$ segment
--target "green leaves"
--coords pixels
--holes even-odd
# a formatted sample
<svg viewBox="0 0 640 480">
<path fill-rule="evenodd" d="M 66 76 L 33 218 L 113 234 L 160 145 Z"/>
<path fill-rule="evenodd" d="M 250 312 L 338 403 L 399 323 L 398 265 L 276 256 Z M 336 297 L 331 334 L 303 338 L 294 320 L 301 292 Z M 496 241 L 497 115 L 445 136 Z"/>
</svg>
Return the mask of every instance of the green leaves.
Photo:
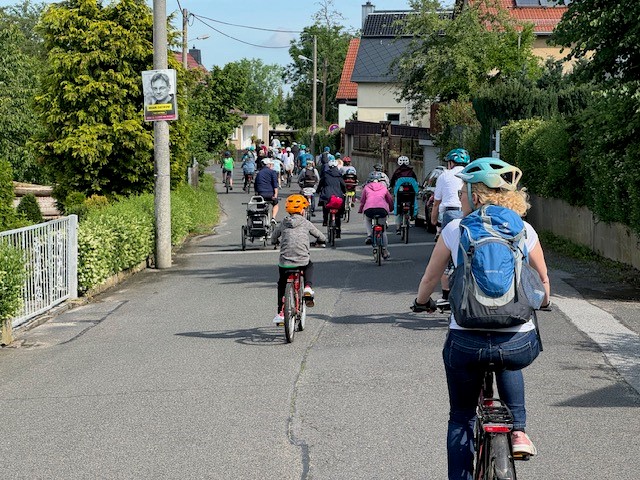
<svg viewBox="0 0 640 480">
<path fill-rule="evenodd" d="M 438 13 L 439 2 L 423 0 L 410 2 L 417 12 L 408 21 L 407 30 L 416 36 L 410 48 L 396 62 L 402 98 L 413 102 L 415 110 L 423 113 L 433 99 L 448 100 L 473 96 L 482 86 L 490 84 L 497 78 L 508 78 L 518 75 L 533 78 L 539 74 L 538 61 L 533 55 L 532 48 L 534 38 L 532 26 L 518 24 L 493 0 L 480 0 L 458 11 L 453 19 L 443 17 Z"/>
<path fill-rule="evenodd" d="M 94 0 L 73 0 L 65 3 L 51 5 L 42 18 L 41 29 L 48 54 L 48 68 L 43 77 L 42 94 L 37 97 L 36 104 L 46 131 L 37 137 L 34 143 L 40 155 L 55 177 L 57 195 L 64 199 L 69 191 L 79 191 L 87 194 L 130 194 L 148 190 L 153 183 L 153 154 L 152 127 L 143 123 L 141 114 L 142 100 L 141 72 L 152 66 L 152 12 L 141 0 L 120 0 L 104 6 Z M 185 154 L 173 159 L 184 164 Z"/>
</svg>

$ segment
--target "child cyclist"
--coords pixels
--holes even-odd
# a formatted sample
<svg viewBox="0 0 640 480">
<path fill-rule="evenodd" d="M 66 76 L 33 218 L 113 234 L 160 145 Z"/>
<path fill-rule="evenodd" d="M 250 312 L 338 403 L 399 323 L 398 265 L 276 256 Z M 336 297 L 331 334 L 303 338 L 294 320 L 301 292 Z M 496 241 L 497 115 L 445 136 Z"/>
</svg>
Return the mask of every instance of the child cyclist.
<svg viewBox="0 0 640 480">
<path fill-rule="evenodd" d="M 283 304 L 283 299 L 290 269 L 299 268 L 304 272 L 304 279 L 305 285 L 303 294 L 306 305 L 310 307 L 314 306 L 314 292 L 312 288 L 313 278 L 313 264 L 310 259 L 310 248 L 309 235 L 313 236 L 321 243 L 326 243 L 326 236 L 321 232 L 309 221 L 305 218 L 304 213 L 309 204 L 306 198 L 299 194 L 293 194 L 286 199 L 285 209 L 288 214 L 276 228 L 272 236 L 273 245 L 280 243 L 279 270 L 277 308 L 277 313 L 273 320 L 275 324 L 284 323 Z"/>
</svg>

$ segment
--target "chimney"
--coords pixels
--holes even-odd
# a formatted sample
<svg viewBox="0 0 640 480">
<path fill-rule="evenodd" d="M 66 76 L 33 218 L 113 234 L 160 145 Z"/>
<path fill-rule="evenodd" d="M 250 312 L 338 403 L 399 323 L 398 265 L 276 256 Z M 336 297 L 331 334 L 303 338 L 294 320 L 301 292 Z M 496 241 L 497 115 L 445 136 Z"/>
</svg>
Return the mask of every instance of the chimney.
<svg viewBox="0 0 640 480">
<path fill-rule="evenodd" d="M 364 28 L 364 26 L 366 18 L 369 14 L 374 12 L 375 6 L 369 1 L 367 1 L 366 4 L 362 5 L 362 28 Z"/>
<path fill-rule="evenodd" d="M 201 56 L 201 51 L 200 49 L 196 49 L 194 45 L 188 52 L 194 59 L 198 64 L 198 65 L 202 65 Z"/>
</svg>

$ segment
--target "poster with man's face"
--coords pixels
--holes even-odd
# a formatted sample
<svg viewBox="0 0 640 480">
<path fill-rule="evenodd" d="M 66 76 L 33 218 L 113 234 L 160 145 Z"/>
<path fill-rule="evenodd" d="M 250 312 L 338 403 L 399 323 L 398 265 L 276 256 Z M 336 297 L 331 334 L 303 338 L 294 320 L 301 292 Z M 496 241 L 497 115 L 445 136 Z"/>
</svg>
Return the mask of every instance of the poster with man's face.
<svg viewBox="0 0 640 480">
<path fill-rule="evenodd" d="M 159 70 L 143 71 L 142 74 L 144 101 L 144 121 L 173 120 L 178 120 L 178 113 L 175 95 L 176 79 L 176 71 L 172 69 L 163 69 Z"/>
</svg>

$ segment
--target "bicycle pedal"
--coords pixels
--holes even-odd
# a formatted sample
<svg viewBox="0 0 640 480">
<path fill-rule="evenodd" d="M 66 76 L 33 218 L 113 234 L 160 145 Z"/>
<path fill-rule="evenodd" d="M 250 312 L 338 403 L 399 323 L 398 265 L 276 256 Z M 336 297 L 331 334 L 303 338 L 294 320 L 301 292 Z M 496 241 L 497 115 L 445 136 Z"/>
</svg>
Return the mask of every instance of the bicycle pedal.
<svg viewBox="0 0 640 480">
<path fill-rule="evenodd" d="M 531 457 L 531 455 L 527 453 L 517 454 L 519 453 L 514 453 L 513 456 L 514 460 L 521 461 L 529 461 Z"/>
<path fill-rule="evenodd" d="M 304 297 L 304 300 L 307 307 L 313 307 L 315 304 L 314 298 L 312 297 Z"/>
<path fill-rule="evenodd" d="M 280 322 L 276 323 L 276 326 L 280 327 L 284 326 L 284 322 Z"/>
</svg>

